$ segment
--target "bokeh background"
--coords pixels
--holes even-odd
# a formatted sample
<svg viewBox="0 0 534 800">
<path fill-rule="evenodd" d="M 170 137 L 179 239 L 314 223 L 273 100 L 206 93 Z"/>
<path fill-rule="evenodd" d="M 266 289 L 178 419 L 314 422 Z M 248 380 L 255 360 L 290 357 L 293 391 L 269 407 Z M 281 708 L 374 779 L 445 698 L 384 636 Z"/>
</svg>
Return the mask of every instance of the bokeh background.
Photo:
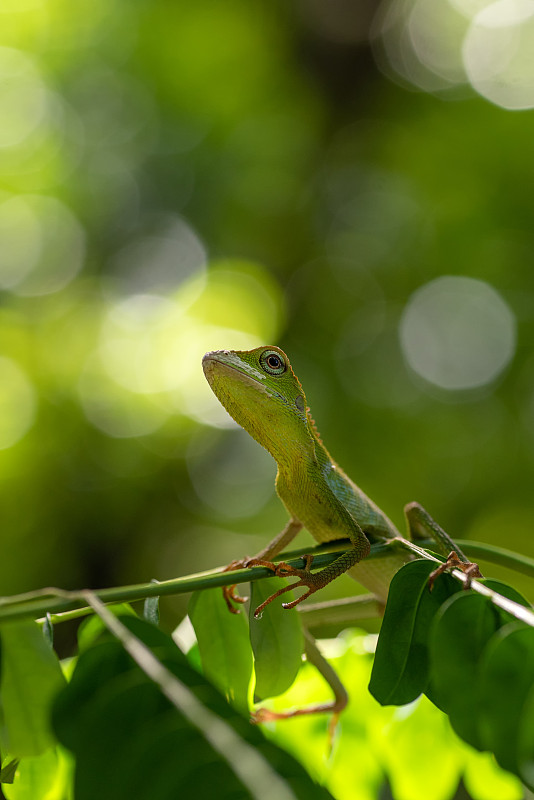
<svg viewBox="0 0 534 800">
<path fill-rule="evenodd" d="M 206 350 L 276 343 L 288 351 L 324 440 L 337 461 L 402 526 L 402 505 L 417 498 L 455 537 L 473 537 L 534 555 L 534 58 L 534 7 L 530 0 L 387 0 L 378 7 L 372 0 L 197 0 L 193 3 L 165 0 L 2 0 L 0 7 L 0 495 L 2 595 L 50 585 L 95 587 L 177 576 L 221 565 L 263 546 L 285 524 L 286 514 L 273 491 L 274 463 L 219 407 L 203 377 L 200 359 Z M 185 607 L 185 598 L 164 601 L 167 624 L 174 624 Z M 343 578 L 330 591 L 353 591 L 354 584 Z M 513 583 L 534 598 L 527 580 L 513 576 Z"/>
</svg>

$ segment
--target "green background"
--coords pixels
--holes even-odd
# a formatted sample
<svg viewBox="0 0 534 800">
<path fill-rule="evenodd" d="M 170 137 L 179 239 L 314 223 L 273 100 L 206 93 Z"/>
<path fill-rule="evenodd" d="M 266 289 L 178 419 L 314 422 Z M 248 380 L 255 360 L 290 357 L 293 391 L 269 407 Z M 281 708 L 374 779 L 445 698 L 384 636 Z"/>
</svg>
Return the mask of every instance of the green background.
<svg viewBox="0 0 534 800">
<path fill-rule="evenodd" d="M 384 65 L 380 43 L 368 43 L 374 4 L 333 3 L 327 16 L 315 2 L 92 0 L 88 2 L 3 2 L 0 17 L 0 115 L 0 520 L 2 533 L 3 595 L 50 585 L 97 587 L 172 577 L 211 568 L 258 549 L 283 527 L 287 515 L 273 492 L 274 466 L 268 454 L 228 421 L 203 379 L 200 359 L 206 350 L 278 344 L 290 355 L 323 438 L 335 459 L 401 527 L 403 504 L 418 499 L 453 537 L 481 539 L 533 555 L 534 500 L 533 201 L 534 112 L 504 110 L 476 94 L 465 80 L 444 82 L 432 93 L 418 89 Z M 408 362 L 399 333 L 415 291 L 444 275 L 486 281 L 499 308 L 508 309 L 516 339 L 503 367 L 473 388 L 446 389 L 417 374 Z M 470 349 L 470 335 L 480 333 L 476 361 L 500 348 L 500 324 L 465 329 L 448 310 L 435 333 L 453 363 Z M 165 624 L 173 625 L 185 609 L 183 598 L 163 603 Z M 441 46 L 458 55 L 462 42 L 448 40 L 444 29 Z M 355 589 L 344 577 L 329 592 L 342 594 Z M 528 580 L 514 576 L 511 582 L 533 599 Z"/>
</svg>

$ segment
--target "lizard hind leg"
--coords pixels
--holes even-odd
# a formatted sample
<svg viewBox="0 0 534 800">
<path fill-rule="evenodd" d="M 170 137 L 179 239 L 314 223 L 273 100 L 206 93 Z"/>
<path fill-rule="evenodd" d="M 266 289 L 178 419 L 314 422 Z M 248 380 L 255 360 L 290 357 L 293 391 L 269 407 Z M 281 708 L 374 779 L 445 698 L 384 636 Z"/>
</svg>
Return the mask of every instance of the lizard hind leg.
<svg viewBox="0 0 534 800">
<path fill-rule="evenodd" d="M 404 511 L 408 526 L 409 534 L 414 541 L 431 538 L 435 543 L 438 549 L 443 555 L 447 555 L 452 551 L 456 552 L 460 560 L 466 563 L 470 563 L 466 556 L 451 538 L 438 524 L 430 515 L 423 506 L 416 502 L 411 502 L 404 507 Z"/>
<path fill-rule="evenodd" d="M 418 502 L 412 502 L 405 506 L 404 510 L 408 525 L 409 533 L 414 540 L 431 538 L 436 544 L 437 548 L 442 554 L 447 556 L 445 562 L 432 572 L 429 578 L 429 588 L 431 589 L 436 578 L 448 569 L 456 568 L 461 570 L 468 577 L 463 588 L 469 588 L 472 578 L 483 577 L 477 564 L 469 560 L 460 548 Z"/>
<path fill-rule="evenodd" d="M 285 711 L 276 711 L 262 707 L 253 713 L 251 721 L 257 723 L 291 718 L 299 716 L 324 713 L 329 713 L 333 715 L 328 728 L 330 748 L 332 747 L 333 739 L 339 716 L 348 704 L 349 699 L 347 691 L 334 669 L 319 650 L 316 642 L 312 635 L 304 627 L 304 647 L 307 661 L 317 669 L 334 694 L 333 700 L 301 708 L 289 709 Z"/>
</svg>

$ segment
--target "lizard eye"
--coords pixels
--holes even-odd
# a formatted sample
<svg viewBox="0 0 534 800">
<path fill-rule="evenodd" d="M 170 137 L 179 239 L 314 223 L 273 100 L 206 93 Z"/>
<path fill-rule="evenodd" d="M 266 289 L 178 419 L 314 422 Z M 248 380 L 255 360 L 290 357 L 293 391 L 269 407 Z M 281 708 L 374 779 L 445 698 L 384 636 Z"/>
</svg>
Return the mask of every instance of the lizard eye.
<svg viewBox="0 0 534 800">
<path fill-rule="evenodd" d="M 264 371 L 273 375 L 279 375 L 285 372 L 287 367 L 285 362 L 278 352 L 271 350 L 265 350 L 260 357 L 260 364 Z"/>
</svg>

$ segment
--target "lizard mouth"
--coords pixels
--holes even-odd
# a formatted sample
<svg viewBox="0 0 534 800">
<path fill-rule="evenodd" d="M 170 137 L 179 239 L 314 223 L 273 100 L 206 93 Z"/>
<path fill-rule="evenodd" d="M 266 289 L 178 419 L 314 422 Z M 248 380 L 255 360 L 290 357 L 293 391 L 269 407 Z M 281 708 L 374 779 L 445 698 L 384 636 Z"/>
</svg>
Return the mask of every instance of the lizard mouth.
<svg viewBox="0 0 534 800">
<path fill-rule="evenodd" d="M 206 378 L 211 385 L 218 376 L 225 374 L 235 379 L 236 377 L 243 383 L 256 389 L 265 394 L 274 395 L 262 381 L 265 380 L 265 376 L 253 367 L 245 364 L 241 361 L 237 362 L 229 351 L 213 351 L 205 354 L 202 361 L 203 370 Z"/>
</svg>

